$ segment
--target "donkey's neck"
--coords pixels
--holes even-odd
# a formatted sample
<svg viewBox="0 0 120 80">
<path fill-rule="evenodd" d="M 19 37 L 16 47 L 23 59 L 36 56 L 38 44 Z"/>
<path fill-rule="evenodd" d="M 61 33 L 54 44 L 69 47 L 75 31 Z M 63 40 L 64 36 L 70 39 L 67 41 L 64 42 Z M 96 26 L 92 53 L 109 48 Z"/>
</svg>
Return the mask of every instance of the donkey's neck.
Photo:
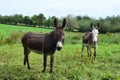
<svg viewBox="0 0 120 80">
<path fill-rule="evenodd" d="M 57 41 L 55 40 L 52 32 L 48 34 L 47 33 L 44 41 L 44 48 L 43 52 L 46 53 L 54 53 L 56 50 Z"/>
<path fill-rule="evenodd" d="M 48 34 L 47 35 L 45 39 L 47 39 L 44 41 L 50 42 L 48 43 L 52 46 L 55 46 L 56 47 L 58 40 L 55 38 L 54 31 L 53 31 Z"/>
</svg>

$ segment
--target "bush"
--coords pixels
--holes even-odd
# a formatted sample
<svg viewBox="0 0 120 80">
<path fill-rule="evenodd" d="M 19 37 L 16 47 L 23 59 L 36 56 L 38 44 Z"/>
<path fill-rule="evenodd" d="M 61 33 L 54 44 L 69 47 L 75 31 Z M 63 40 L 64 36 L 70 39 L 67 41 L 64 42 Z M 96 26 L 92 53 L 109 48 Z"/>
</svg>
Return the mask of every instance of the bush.
<svg viewBox="0 0 120 80">
<path fill-rule="evenodd" d="M 20 43 L 21 42 L 21 38 L 23 35 L 23 33 L 21 32 L 15 32 L 11 33 L 8 37 L 7 39 L 6 37 L 5 43 L 9 44 Z"/>
</svg>

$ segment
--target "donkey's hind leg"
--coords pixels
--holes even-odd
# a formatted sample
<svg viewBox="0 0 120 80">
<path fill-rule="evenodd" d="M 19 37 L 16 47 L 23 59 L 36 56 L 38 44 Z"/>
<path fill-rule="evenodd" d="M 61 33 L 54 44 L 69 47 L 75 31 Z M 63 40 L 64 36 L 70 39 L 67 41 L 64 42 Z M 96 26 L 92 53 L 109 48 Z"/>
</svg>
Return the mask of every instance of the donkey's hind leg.
<svg viewBox="0 0 120 80">
<path fill-rule="evenodd" d="M 27 62 L 27 66 L 30 71 L 29 59 L 28 58 L 30 51 L 26 48 L 24 48 L 24 64 L 23 62 L 24 66 Z"/>
<path fill-rule="evenodd" d="M 82 45 L 81 56 L 82 57 L 83 57 L 84 45 Z"/>
<path fill-rule="evenodd" d="M 22 64 L 26 65 L 26 54 L 28 54 L 26 50 L 25 49 L 24 47 L 24 63 Z"/>
</svg>

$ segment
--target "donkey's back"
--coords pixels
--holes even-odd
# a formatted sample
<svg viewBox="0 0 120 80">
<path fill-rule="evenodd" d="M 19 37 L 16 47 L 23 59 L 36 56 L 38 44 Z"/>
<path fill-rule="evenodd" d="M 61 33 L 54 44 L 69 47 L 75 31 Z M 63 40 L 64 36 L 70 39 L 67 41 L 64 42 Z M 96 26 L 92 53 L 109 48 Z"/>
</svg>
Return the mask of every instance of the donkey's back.
<svg viewBox="0 0 120 80">
<path fill-rule="evenodd" d="M 87 44 L 91 42 L 92 34 L 91 32 L 85 32 L 83 36 L 82 42 L 83 44 Z"/>
</svg>

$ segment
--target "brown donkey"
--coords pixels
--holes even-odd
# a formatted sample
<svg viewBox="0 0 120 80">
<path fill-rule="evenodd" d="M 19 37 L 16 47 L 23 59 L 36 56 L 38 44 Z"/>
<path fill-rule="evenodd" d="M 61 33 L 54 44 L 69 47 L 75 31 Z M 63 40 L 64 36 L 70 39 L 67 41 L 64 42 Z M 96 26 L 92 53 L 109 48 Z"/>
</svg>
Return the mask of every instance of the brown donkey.
<svg viewBox="0 0 120 80">
<path fill-rule="evenodd" d="M 98 41 L 98 35 L 99 31 L 98 33 L 99 24 L 98 22 L 96 26 L 91 23 L 90 25 L 92 29 L 92 32 L 85 32 L 83 36 L 82 43 L 82 57 L 83 55 L 84 46 L 88 47 L 87 48 L 88 57 L 90 58 L 91 56 L 91 48 L 94 48 L 94 61 L 96 57 L 96 49 Z"/>
<path fill-rule="evenodd" d="M 47 60 L 47 56 L 50 55 L 50 73 L 54 72 L 53 71 L 53 70 L 54 54 L 56 50 L 56 48 L 59 52 L 62 48 L 62 44 L 64 40 L 64 30 L 63 30 L 66 24 L 66 19 L 63 20 L 62 26 L 59 25 L 57 19 L 54 20 L 55 30 L 49 33 L 43 34 L 34 33 L 30 32 L 26 33 L 22 38 L 22 42 L 24 50 L 24 66 L 27 62 L 27 66 L 29 70 L 30 69 L 29 60 L 28 58 L 31 51 L 35 52 L 39 54 L 43 54 L 43 60 L 44 58 L 43 65 L 44 66 L 42 72 L 45 72 L 46 68 Z"/>
</svg>

